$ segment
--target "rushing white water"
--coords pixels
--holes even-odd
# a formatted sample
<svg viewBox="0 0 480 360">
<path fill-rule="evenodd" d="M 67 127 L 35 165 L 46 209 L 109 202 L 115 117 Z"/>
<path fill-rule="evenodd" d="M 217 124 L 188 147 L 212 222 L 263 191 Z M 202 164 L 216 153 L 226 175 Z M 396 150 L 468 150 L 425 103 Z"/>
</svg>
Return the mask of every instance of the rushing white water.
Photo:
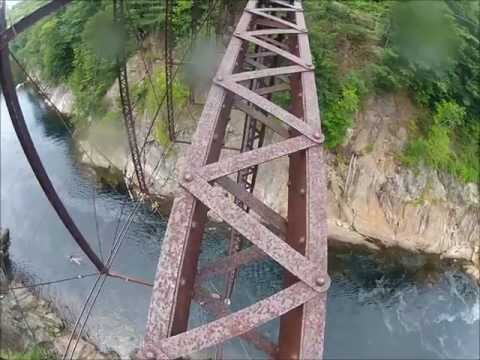
<svg viewBox="0 0 480 360">
<path fill-rule="evenodd" d="M 332 250 L 329 256 L 329 271 L 333 280 L 328 299 L 327 329 L 325 357 L 343 359 L 479 359 L 479 288 L 464 275 L 454 270 L 438 266 L 428 271 L 424 257 L 371 254 L 359 251 Z M 11 229 L 13 260 L 17 267 L 31 274 L 34 280 L 50 280 L 91 271 L 92 267 L 77 247 L 56 216 L 39 187 L 17 141 L 2 100 L 1 110 L 1 225 Z M 110 248 L 121 209 L 125 205 L 121 225 L 136 205 L 125 194 L 98 186 L 93 177 L 76 162 L 74 145 L 64 127 L 28 89 L 22 87 L 18 92 L 27 123 L 48 172 L 70 212 L 93 247 L 99 251 L 99 242 L 105 255 Z M 88 333 L 105 348 L 111 347 L 125 357 L 140 343 L 144 330 L 151 289 L 110 279 L 106 284 L 88 324 Z M 165 228 L 165 220 L 141 206 L 114 264 L 113 269 L 152 281 Z M 274 262 L 261 262 L 242 268 L 234 294 L 234 310 L 274 293 L 282 286 L 282 272 Z M 44 290 L 70 319 L 75 319 L 94 279 L 90 278 L 51 286 Z M 201 259 L 202 263 L 222 254 L 224 249 L 220 244 L 225 235 L 222 230 L 213 228 L 208 231 Z M 242 341 L 230 341 L 226 348 L 227 357 L 257 358 L 263 356 Z M 195 305 L 190 319 L 192 326 L 206 322 L 211 318 Z M 262 327 L 262 331 L 273 340 L 277 337 L 278 320 Z M 97 238 L 92 196 L 96 188 L 98 194 L 95 200 L 100 242 Z M 216 279 L 209 283 L 209 291 L 216 292 L 222 281 Z M 68 260 L 70 256 L 81 259 L 79 264 Z"/>
</svg>

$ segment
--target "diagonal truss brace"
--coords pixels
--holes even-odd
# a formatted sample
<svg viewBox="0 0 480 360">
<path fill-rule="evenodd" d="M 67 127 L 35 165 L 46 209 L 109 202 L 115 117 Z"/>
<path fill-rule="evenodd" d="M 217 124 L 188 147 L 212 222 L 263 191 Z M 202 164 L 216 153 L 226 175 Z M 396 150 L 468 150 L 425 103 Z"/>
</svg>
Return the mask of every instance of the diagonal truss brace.
<svg viewBox="0 0 480 360">
<path fill-rule="evenodd" d="M 124 53 L 117 57 L 117 76 L 118 80 L 122 112 L 130 151 L 135 174 L 136 176 L 140 191 L 143 194 L 148 194 L 148 190 L 141 161 L 141 157 L 137 141 L 134 116 L 130 98 L 125 54 Z M 115 21 L 123 26 L 124 20 L 124 9 L 123 0 L 113 0 Z"/>
<path fill-rule="evenodd" d="M 234 337 L 246 334 L 268 321 L 280 316 L 280 329 L 278 345 L 273 354 L 265 349 L 271 356 L 284 359 L 319 358 L 323 351 L 323 337 L 326 301 L 326 292 L 330 284 L 326 266 L 327 257 L 324 166 L 321 145 L 324 139 L 320 129 L 320 118 L 312 60 L 302 6 L 299 1 L 265 1 L 249 0 L 220 65 L 179 178 L 182 189 L 174 202 L 160 256 L 149 313 L 146 334 L 139 358 L 178 358 L 222 343 Z M 251 261 L 259 261 L 266 257 L 271 258 L 285 269 L 285 288 L 273 295 L 231 314 L 219 311 L 216 320 L 196 328 L 187 330 L 191 301 L 205 279 L 222 271 L 231 271 Z M 232 180 L 228 176 L 276 159 L 283 156 L 289 156 L 288 216 L 286 220 Z M 257 116 L 262 123 L 273 128 L 283 138 L 276 143 L 219 160 L 222 142 L 233 105 L 250 116 Z M 223 259 L 217 260 L 198 271 L 197 265 L 208 210 L 212 211 L 254 246 Z M 273 102 L 268 95 L 272 92 L 285 90 L 288 86 L 292 100 L 289 108 L 285 109 Z M 261 219 L 245 211 L 225 196 L 225 190 L 247 202 Z M 249 89 L 244 83 L 253 80 L 262 82 L 266 77 L 275 79 L 268 90 Z M 254 62 L 257 70 L 250 71 L 251 60 L 277 56 L 279 61 L 263 63 Z"/>
</svg>

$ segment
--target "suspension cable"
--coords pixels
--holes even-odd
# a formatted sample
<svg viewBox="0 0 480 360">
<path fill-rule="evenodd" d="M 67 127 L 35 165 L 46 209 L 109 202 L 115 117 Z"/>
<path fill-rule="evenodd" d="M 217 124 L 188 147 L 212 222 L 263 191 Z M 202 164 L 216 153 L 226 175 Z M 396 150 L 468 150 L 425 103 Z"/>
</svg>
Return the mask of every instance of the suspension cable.
<svg viewBox="0 0 480 360">
<path fill-rule="evenodd" d="M 33 288 L 51 285 L 69 281 L 84 279 L 90 277 L 97 275 L 99 274 L 97 272 L 95 273 L 80 274 L 78 275 L 64 278 L 56 280 L 47 281 L 43 282 L 24 285 L 23 286 L 11 287 L 10 290 L 30 289 Z"/>
</svg>

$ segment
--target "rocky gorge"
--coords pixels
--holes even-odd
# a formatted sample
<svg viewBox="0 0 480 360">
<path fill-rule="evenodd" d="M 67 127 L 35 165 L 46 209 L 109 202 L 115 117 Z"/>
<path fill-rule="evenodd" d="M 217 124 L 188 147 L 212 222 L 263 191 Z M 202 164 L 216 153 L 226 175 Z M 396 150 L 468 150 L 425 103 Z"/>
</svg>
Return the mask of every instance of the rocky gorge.
<svg viewBox="0 0 480 360">
<path fill-rule="evenodd" d="M 338 152 L 327 152 L 328 208 L 329 242 L 337 244 L 358 244 L 379 251 L 386 248 L 398 247 L 416 253 L 435 254 L 438 258 L 460 263 L 467 272 L 476 279 L 480 279 L 479 249 L 480 245 L 479 202 L 478 184 L 472 183 L 463 184 L 451 176 L 424 167 L 417 171 L 402 166 L 398 158 L 408 139 L 409 125 L 417 110 L 406 93 L 370 96 L 356 116 L 355 123 L 344 146 Z M 115 125 L 104 125 L 102 121 L 92 121 L 90 128 L 77 136 L 82 161 L 98 168 L 121 170 L 126 179 L 132 179 L 133 172 L 124 133 L 120 128 L 121 117 Z M 162 147 L 155 141 L 148 141 L 145 147 L 144 157 L 146 178 L 155 177 L 150 186 L 151 192 L 164 199 L 173 199 L 177 187 L 175 177 L 180 161 L 188 148 L 187 144 L 177 143 Z M 260 168 L 255 194 L 282 215 L 286 215 L 288 160 L 282 158 Z M 196 104 L 189 104 L 189 116 L 178 110 L 176 120 L 177 137 L 190 141 L 203 106 Z M 238 148 L 241 142 L 242 126 L 242 114 L 234 111 L 226 132 L 225 147 Z M 61 111 L 67 114 L 72 111 L 74 98 L 66 86 L 49 89 L 53 101 Z M 128 71 L 131 84 L 146 79 L 146 72 L 138 53 L 128 61 Z M 138 139 L 143 139 L 152 120 L 145 111 L 136 114 Z M 115 110 L 118 87 L 115 83 L 104 99 L 110 110 Z M 266 144 L 276 142 L 275 135 L 267 131 Z M 233 150 L 224 149 L 221 156 L 226 158 Z M 215 71 L 215 65 L 207 69 L 212 77 Z M 158 59 L 153 67 L 163 66 Z"/>
</svg>

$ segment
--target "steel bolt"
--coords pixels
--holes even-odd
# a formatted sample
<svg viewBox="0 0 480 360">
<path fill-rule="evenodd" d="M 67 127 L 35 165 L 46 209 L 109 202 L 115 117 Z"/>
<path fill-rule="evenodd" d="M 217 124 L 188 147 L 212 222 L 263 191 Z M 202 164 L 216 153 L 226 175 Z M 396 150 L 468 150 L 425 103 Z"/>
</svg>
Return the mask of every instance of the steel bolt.
<svg viewBox="0 0 480 360">
<path fill-rule="evenodd" d="M 320 140 L 322 136 L 320 132 L 318 131 L 316 131 L 313 135 L 314 138 L 318 140 Z"/>
<path fill-rule="evenodd" d="M 304 188 L 301 188 L 300 190 L 300 194 L 303 195 L 305 195 L 306 192 Z"/>
<path fill-rule="evenodd" d="M 147 359 L 150 360 L 152 360 L 156 358 L 156 356 L 155 352 L 151 351 L 147 351 L 145 354 Z"/>
<path fill-rule="evenodd" d="M 196 221 L 192 221 L 191 226 L 192 229 L 195 229 L 197 226 L 197 222 Z"/>
<path fill-rule="evenodd" d="M 306 240 L 304 236 L 302 236 L 299 238 L 299 242 L 303 244 L 304 242 L 305 244 L 305 240 Z"/>
<path fill-rule="evenodd" d="M 315 282 L 317 286 L 321 286 L 325 285 L 325 279 L 322 277 L 320 277 L 316 279 Z"/>
<path fill-rule="evenodd" d="M 188 172 L 184 174 L 184 180 L 188 182 L 191 182 L 193 179 L 193 177 L 191 173 Z"/>
<path fill-rule="evenodd" d="M 217 78 L 217 81 L 222 82 L 223 80 L 223 76 L 219 75 Z"/>
<path fill-rule="evenodd" d="M 219 136 L 216 132 L 213 136 L 213 140 L 215 141 L 219 139 Z"/>
<path fill-rule="evenodd" d="M 186 284 L 186 280 L 183 278 L 181 278 L 180 283 L 181 286 L 185 286 Z"/>
</svg>

